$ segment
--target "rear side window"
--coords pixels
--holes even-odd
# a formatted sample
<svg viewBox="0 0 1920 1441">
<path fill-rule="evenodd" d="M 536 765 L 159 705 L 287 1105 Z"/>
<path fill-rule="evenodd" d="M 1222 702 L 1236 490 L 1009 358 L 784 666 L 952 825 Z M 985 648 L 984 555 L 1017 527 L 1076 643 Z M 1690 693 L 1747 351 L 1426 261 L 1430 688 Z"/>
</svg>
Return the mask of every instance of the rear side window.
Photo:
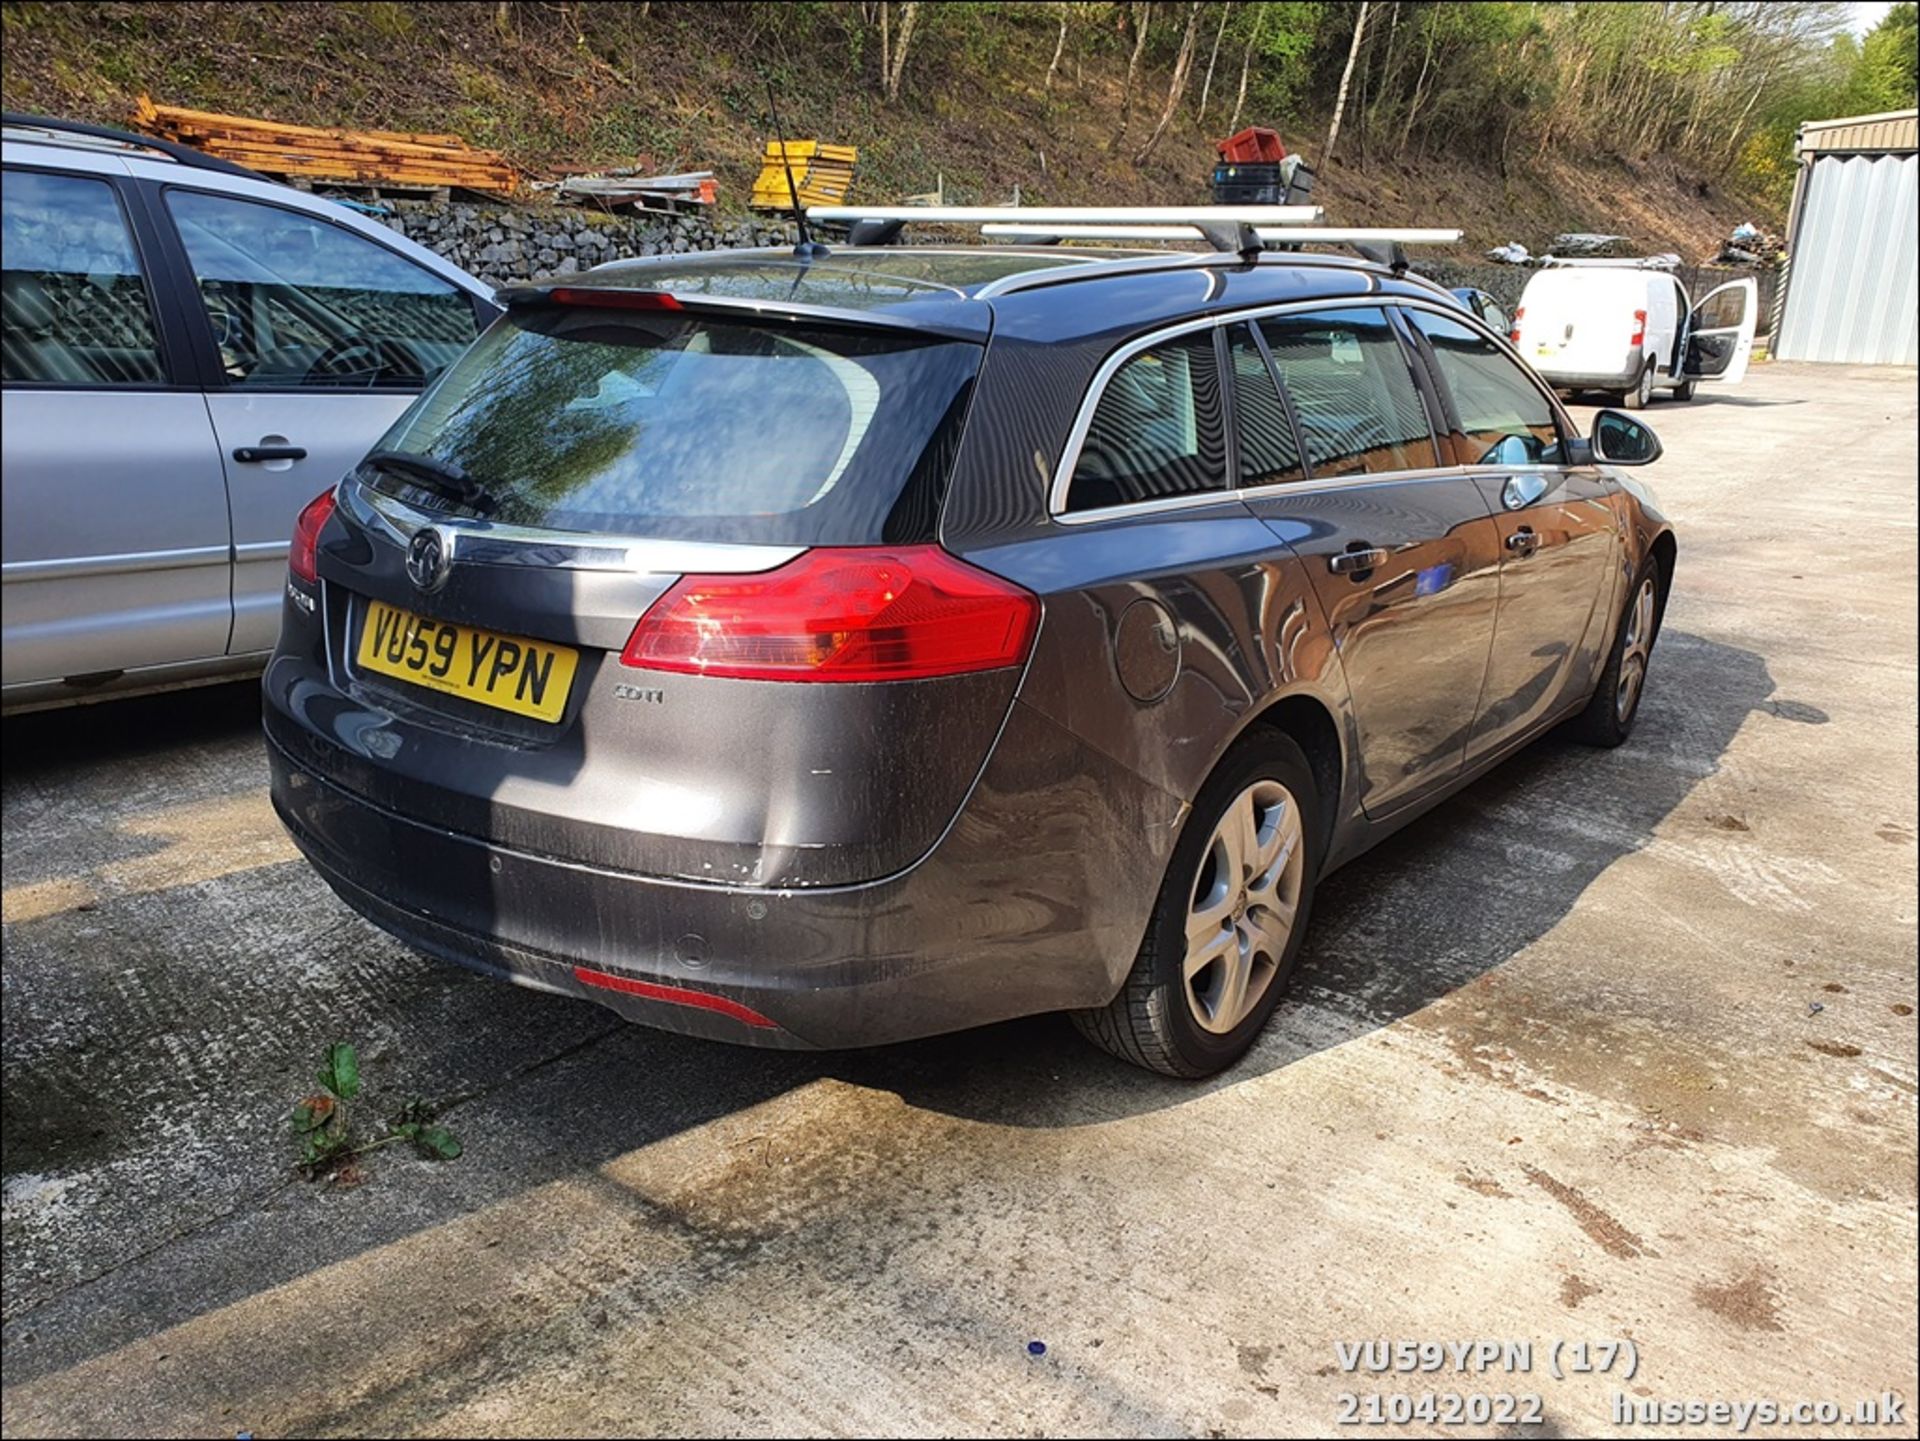
<svg viewBox="0 0 1920 1441">
<path fill-rule="evenodd" d="M 1096 405 L 1070 481 L 1067 509 L 1077 511 L 1224 489 L 1226 484 L 1220 388 L 1211 329 L 1170 341 L 1132 356 L 1110 377 Z"/>
<path fill-rule="evenodd" d="M 1291 418 L 1249 326 L 1235 325 L 1227 332 L 1233 379 L 1240 486 L 1257 487 L 1303 480 L 1305 476 Z"/>
<path fill-rule="evenodd" d="M 1465 465 L 1526 465 L 1558 462 L 1559 435 L 1553 411 L 1544 395 L 1496 345 L 1462 324 L 1429 311 L 1410 311 L 1412 321 L 1427 340 L 1461 427 L 1451 438 L 1455 463 Z"/>
<path fill-rule="evenodd" d="M 0 377 L 6 382 L 38 382 L 90 387 L 154 385 L 163 379 L 149 295 L 120 203 L 110 184 L 91 178 L 8 170 L 0 206 L 5 275 L 0 276 L 0 295 L 4 301 Z"/>
<path fill-rule="evenodd" d="M 1432 468 L 1437 462 L 1426 411 L 1409 369 L 1406 355 L 1383 310 L 1371 308 L 1314 312 L 1263 319 L 1258 323 L 1295 408 L 1313 477 L 1322 478 Z"/>
<path fill-rule="evenodd" d="M 474 339 L 478 328 L 471 300 L 459 288 L 381 245 L 315 218 L 273 206 L 209 193 L 169 189 L 167 203 L 188 254 L 204 309 L 230 385 L 262 388 L 417 388 L 442 370 Z"/>
<path fill-rule="evenodd" d="M 517 309 L 493 326 L 400 420 L 376 448 L 419 453 L 460 466 L 487 491 L 493 520 L 548 529 L 773 544 L 842 545 L 931 539 L 981 349 L 973 344 L 874 330 L 756 326 L 691 316 L 554 306 Z M 367 483 L 427 508 L 461 514 L 474 511 L 391 473 L 364 471 Z"/>
</svg>

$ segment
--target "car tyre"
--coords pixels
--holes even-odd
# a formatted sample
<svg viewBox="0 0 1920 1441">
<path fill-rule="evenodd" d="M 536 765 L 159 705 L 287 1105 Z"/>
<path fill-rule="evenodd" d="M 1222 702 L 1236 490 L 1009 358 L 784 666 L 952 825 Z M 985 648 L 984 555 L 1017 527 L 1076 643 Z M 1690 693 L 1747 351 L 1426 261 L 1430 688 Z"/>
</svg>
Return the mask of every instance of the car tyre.
<svg viewBox="0 0 1920 1441">
<path fill-rule="evenodd" d="M 1678 402 L 1689 402 L 1694 398 L 1696 391 L 1696 381 L 1688 380 L 1675 385 L 1672 389 L 1672 397 Z"/>
<path fill-rule="evenodd" d="M 1199 793 L 1173 852 L 1146 930 L 1126 981 L 1108 1006 L 1072 1013 L 1076 1026 L 1090 1041 L 1123 1060 L 1166 1075 L 1202 1079 L 1237 1062 L 1257 1038 L 1292 978 L 1306 931 L 1326 837 L 1324 807 L 1310 763 L 1290 736 L 1262 730 L 1233 747 Z"/>
<path fill-rule="evenodd" d="M 1569 723 L 1568 732 L 1577 741 L 1600 748 L 1616 748 L 1629 738 L 1645 691 L 1646 675 L 1663 612 L 1664 578 L 1658 557 L 1649 556 L 1638 571 L 1620 620 L 1605 669 L 1585 710 Z"/>
<path fill-rule="evenodd" d="M 1650 362 L 1642 372 L 1635 386 L 1622 394 L 1621 403 L 1626 410 L 1641 410 L 1646 408 L 1652 403 L 1654 386 L 1655 366 Z"/>
</svg>

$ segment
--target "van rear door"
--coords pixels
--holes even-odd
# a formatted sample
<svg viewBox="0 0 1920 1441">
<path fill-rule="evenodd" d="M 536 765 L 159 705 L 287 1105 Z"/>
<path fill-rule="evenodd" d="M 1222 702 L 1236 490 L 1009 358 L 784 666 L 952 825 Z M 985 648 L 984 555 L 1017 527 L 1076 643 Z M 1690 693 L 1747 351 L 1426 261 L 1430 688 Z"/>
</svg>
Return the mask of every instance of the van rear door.
<svg viewBox="0 0 1920 1441">
<path fill-rule="evenodd" d="M 1683 380 L 1734 385 L 1742 381 L 1748 368 L 1757 324 L 1758 289 L 1756 280 L 1745 278 L 1727 283 L 1708 293 L 1689 313 L 1683 351 Z"/>
</svg>

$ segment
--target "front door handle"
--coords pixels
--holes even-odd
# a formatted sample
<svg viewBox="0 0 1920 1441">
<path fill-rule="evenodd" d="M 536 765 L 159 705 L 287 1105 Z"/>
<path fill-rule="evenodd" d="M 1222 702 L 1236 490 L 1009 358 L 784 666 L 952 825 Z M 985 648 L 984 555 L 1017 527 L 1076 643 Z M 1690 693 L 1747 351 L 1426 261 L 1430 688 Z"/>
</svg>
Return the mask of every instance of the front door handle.
<svg viewBox="0 0 1920 1441">
<path fill-rule="evenodd" d="M 232 458 L 238 463 L 258 463 L 272 461 L 297 461 L 306 459 L 308 453 L 305 447 L 291 445 L 239 446 L 232 451 Z"/>
<path fill-rule="evenodd" d="M 1505 542 L 1507 549 L 1524 554 L 1531 554 L 1541 543 L 1540 538 L 1531 527 L 1523 526 L 1507 535 Z"/>
<path fill-rule="evenodd" d="M 1329 567 L 1334 573 L 1358 577 L 1367 574 L 1387 560 L 1387 553 L 1383 549 L 1362 547 L 1333 555 L 1329 559 Z"/>
</svg>

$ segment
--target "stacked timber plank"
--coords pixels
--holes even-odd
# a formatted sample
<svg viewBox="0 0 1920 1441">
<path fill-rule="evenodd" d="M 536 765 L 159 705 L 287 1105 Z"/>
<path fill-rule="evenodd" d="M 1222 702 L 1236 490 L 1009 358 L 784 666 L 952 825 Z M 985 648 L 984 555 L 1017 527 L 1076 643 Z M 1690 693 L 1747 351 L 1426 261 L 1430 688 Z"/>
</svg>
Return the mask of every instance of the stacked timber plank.
<svg viewBox="0 0 1920 1441">
<path fill-rule="evenodd" d="M 766 144 L 761 172 L 754 185 L 750 204 L 756 209 L 787 210 L 793 205 L 786 170 L 790 164 L 793 181 L 803 205 L 836 205 L 844 203 L 853 178 L 857 155 L 857 147 L 825 144 L 814 140 L 770 140 Z"/>
<path fill-rule="evenodd" d="M 367 186 L 454 188 L 507 194 L 515 188 L 515 172 L 500 154 L 471 147 L 457 135 L 354 130 L 300 126 L 155 104 L 143 94 L 137 101 L 133 122 L 142 130 L 271 175 Z"/>
</svg>

